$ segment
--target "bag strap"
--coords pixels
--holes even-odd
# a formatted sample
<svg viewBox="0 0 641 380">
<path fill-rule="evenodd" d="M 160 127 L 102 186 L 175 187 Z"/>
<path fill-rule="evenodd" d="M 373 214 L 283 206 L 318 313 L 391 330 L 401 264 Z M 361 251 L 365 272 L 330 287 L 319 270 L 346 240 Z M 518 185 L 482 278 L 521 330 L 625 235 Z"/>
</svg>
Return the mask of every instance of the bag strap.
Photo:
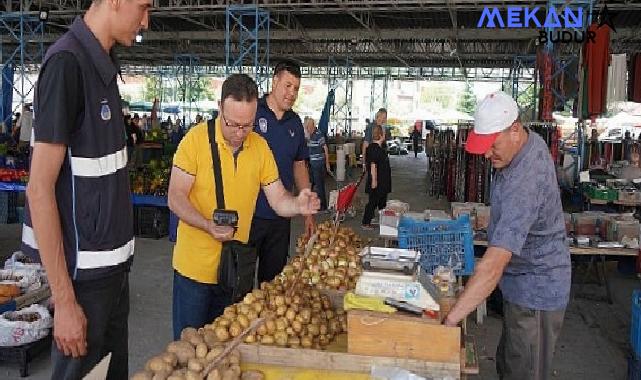
<svg viewBox="0 0 641 380">
<path fill-rule="evenodd" d="M 223 183 L 221 171 L 221 164 L 219 152 L 216 141 L 215 124 L 215 119 L 211 119 L 207 121 L 208 127 L 208 133 L 211 150 L 213 166 L 214 177 L 214 181 L 216 193 L 217 209 L 225 209 L 225 205 Z"/>
</svg>

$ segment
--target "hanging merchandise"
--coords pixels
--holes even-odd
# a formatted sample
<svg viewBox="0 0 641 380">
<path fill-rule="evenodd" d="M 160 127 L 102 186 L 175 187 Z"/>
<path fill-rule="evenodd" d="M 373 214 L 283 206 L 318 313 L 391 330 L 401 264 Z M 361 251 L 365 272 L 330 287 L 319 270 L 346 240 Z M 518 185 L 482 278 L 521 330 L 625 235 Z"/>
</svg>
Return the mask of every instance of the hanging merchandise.
<svg viewBox="0 0 641 380">
<path fill-rule="evenodd" d="M 559 154 L 559 142 L 561 135 L 560 129 L 556 123 L 557 122 L 530 122 L 525 124 L 525 128 L 526 127 L 540 135 L 546 143 L 548 147 L 554 162 L 558 164 Z"/>
<path fill-rule="evenodd" d="M 610 39 L 610 28 L 606 25 L 600 26 L 595 22 L 588 28 L 588 33 L 595 33 L 594 42 L 586 41 L 584 48 L 584 59 L 583 64 L 586 69 L 587 75 L 587 95 L 588 104 L 586 118 L 592 118 L 602 114 L 605 110 L 605 99 L 607 84 L 608 65 L 610 57 L 609 53 Z"/>
<path fill-rule="evenodd" d="M 634 102 L 641 102 L 641 53 L 637 53 L 632 56 L 629 74 L 628 83 L 628 100 Z"/>
<path fill-rule="evenodd" d="M 429 167 L 429 175 L 430 181 L 429 194 L 437 197 L 444 196 L 450 201 L 461 202 L 477 202 L 482 203 L 489 200 L 489 178 L 491 171 L 490 161 L 479 155 L 468 154 L 464 149 L 469 131 L 474 125 L 468 121 L 460 121 L 457 125 L 455 134 L 453 130 L 434 130 L 434 146 L 432 152 L 432 161 Z"/>
<path fill-rule="evenodd" d="M 540 49 L 537 54 L 538 66 L 542 68 L 539 70 L 540 74 L 541 89 L 542 93 L 541 94 L 539 107 L 540 111 L 540 118 L 546 121 L 550 121 L 553 119 L 552 115 L 554 103 L 552 87 L 553 63 L 552 57 L 549 52 Z"/>
<path fill-rule="evenodd" d="M 626 86 L 627 64 L 627 59 L 626 54 L 612 54 L 610 65 L 608 69 L 607 102 L 609 109 L 615 102 L 622 102 L 626 100 Z"/>
</svg>

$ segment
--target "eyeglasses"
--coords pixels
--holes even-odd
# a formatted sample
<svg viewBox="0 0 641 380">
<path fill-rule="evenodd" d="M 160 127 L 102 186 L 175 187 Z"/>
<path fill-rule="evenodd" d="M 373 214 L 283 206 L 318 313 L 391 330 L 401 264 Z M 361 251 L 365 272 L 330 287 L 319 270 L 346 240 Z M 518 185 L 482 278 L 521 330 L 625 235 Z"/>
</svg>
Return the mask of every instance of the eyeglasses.
<svg viewBox="0 0 641 380">
<path fill-rule="evenodd" d="M 240 125 L 233 123 L 229 123 L 224 116 L 224 115 L 221 111 L 221 117 L 223 121 L 224 124 L 229 128 L 230 128 L 238 130 L 242 132 L 249 131 L 253 130 L 254 126 L 254 124 Z"/>
</svg>

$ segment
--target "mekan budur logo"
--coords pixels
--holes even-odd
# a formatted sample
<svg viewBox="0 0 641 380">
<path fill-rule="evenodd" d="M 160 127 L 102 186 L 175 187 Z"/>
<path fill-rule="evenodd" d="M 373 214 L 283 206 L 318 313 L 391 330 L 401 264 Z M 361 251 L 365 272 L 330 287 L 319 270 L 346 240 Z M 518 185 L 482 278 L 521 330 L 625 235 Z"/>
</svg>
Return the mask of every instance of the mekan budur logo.
<svg viewBox="0 0 641 380">
<path fill-rule="evenodd" d="M 484 7 L 483 11 L 477 25 L 478 28 L 509 28 L 514 29 L 535 27 L 540 29 L 538 40 L 539 44 L 543 45 L 549 42 L 556 43 L 584 43 L 582 42 L 594 43 L 596 34 L 588 29 L 586 14 L 588 10 L 582 7 L 564 7 L 560 11 L 555 8 L 508 6 L 503 14 L 498 7 Z M 609 12 L 606 4 L 598 15 L 593 15 L 594 19 L 600 18 L 599 27 L 608 26 L 612 31 L 617 32 L 613 22 L 613 17 Z"/>
</svg>

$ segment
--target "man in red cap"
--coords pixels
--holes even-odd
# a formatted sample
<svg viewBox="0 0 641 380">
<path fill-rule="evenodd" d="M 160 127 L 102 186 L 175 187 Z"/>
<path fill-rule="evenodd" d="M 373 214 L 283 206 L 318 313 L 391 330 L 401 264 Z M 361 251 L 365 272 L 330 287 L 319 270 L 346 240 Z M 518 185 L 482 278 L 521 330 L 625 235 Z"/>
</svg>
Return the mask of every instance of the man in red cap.
<svg viewBox="0 0 641 380">
<path fill-rule="evenodd" d="M 488 249 L 478 264 L 464 291 L 446 318 L 445 325 L 455 326 L 490 294 L 499 283 L 504 299 L 504 312 L 502 336 L 497 351 L 497 371 L 501 379 L 537 380 L 551 378 L 554 347 L 560 332 L 570 292 L 571 269 L 569 251 L 565 243 L 565 225 L 554 165 L 547 146 L 541 137 L 523 127 L 519 119 L 518 106 L 511 97 L 501 91 L 489 95 L 478 104 L 475 114 L 475 125 L 466 143 L 466 150 L 473 154 L 482 154 L 491 161 L 496 171 L 492 180 L 490 223 L 488 229 Z"/>
</svg>

